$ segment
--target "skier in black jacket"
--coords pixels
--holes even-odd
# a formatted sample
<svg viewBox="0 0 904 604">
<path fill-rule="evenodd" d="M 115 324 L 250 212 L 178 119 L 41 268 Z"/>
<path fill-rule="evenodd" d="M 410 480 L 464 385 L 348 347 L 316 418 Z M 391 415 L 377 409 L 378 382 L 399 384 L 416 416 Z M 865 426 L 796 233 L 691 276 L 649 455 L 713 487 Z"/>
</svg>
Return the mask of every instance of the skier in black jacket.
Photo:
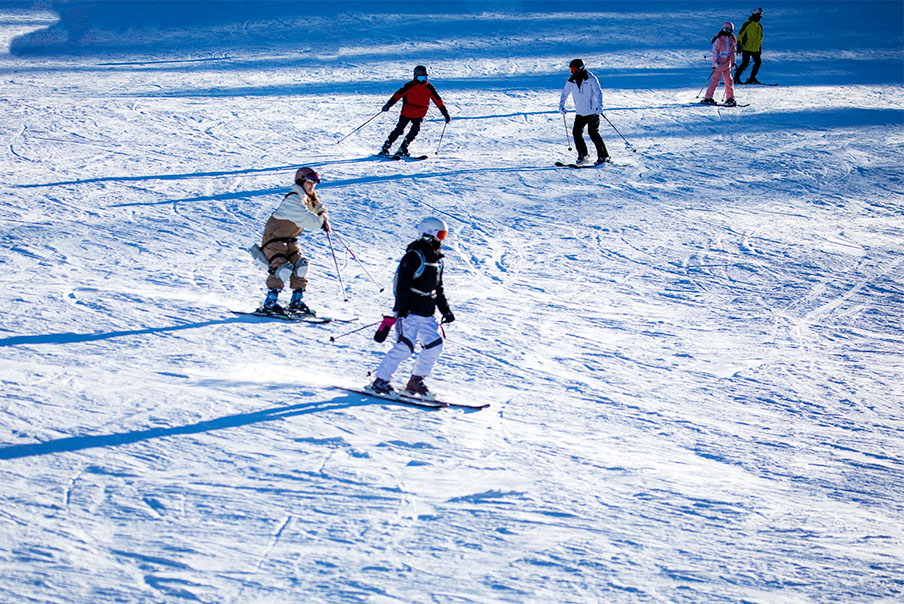
<svg viewBox="0 0 904 604">
<path fill-rule="evenodd" d="M 394 313 L 397 342 L 387 353 L 375 373 L 375 380 L 368 388 L 376 393 L 385 394 L 393 392 L 391 381 L 393 374 L 400 364 L 414 353 L 415 345 L 420 342 L 423 349 L 416 359 L 412 374 L 405 389 L 406 393 L 429 397 L 430 393 L 423 380 L 429 375 L 443 348 L 443 338 L 440 326 L 434 315 L 436 310 L 441 311 L 443 323 L 451 323 L 455 318 L 446 299 L 443 284 L 443 268 L 441 247 L 448 230 L 445 222 L 437 218 L 431 217 L 423 220 L 417 226 L 420 237 L 408 245 L 405 254 L 400 262 L 396 277 Z"/>
</svg>

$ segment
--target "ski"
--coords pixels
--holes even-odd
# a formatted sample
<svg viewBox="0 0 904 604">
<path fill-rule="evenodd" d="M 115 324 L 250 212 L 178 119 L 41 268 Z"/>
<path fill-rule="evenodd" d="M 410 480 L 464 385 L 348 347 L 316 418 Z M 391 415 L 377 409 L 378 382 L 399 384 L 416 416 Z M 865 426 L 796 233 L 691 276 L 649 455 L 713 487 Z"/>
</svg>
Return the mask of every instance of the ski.
<svg viewBox="0 0 904 604">
<path fill-rule="evenodd" d="M 567 167 L 575 169 L 594 168 L 598 168 L 606 164 L 611 164 L 611 161 L 606 161 L 598 163 L 591 164 L 587 164 L 565 163 L 557 161 L 554 165 L 557 167 Z"/>
<path fill-rule="evenodd" d="M 751 104 L 747 103 L 743 104 L 739 103 L 734 105 L 727 105 L 723 103 L 717 103 L 709 104 L 700 102 L 702 103 L 695 103 L 692 105 L 698 106 L 702 105 L 703 106 L 721 107 L 725 108 L 740 107 L 747 107 Z"/>
<path fill-rule="evenodd" d="M 301 314 L 275 314 L 256 311 L 250 312 L 232 310 L 234 314 L 279 320 L 289 322 L 300 322 L 316 324 L 324 324 L 332 322 L 353 322 L 358 320 L 357 317 L 342 319 Z"/>
<path fill-rule="evenodd" d="M 428 155 L 414 156 L 409 156 L 393 155 L 390 159 L 395 161 L 399 161 L 404 159 L 406 161 L 419 161 L 428 159 Z"/>
<path fill-rule="evenodd" d="M 419 161 L 428 159 L 429 156 L 425 155 L 415 156 L 407 156 L 409 157 L 398 155 L 383 155 L 377 154 L 371 157 L 375 159 L 383 160 L 388 161 L 400 161 L 404 160 L 409 161 Z"/>
<path fill-rule="evenodd" d="M 335 386 L 335 388 L 346 391 L 389 401 L 425 408 L 445 408 L 450 407 L 477 410 L 483 409 L 491 406 L 487 403 L 479 405 L 471 405 L 460 403 L 455 403 L 437 399 L 421 397 L 414 395 L 408 395 L 401 392 L 395 392 L 388 394 L 381 394 L 370 390 L 366 388 L 354 388 L 342 386 Z"/>
<path fill-rule="evenodd" d="M 779 84 L 777 83 L 747 83 L 749 82 L 740 83 L 736 82 L 735 85 L 739 85 L 738 84 L 746 86 L 779 86 Z"/>
</svg>

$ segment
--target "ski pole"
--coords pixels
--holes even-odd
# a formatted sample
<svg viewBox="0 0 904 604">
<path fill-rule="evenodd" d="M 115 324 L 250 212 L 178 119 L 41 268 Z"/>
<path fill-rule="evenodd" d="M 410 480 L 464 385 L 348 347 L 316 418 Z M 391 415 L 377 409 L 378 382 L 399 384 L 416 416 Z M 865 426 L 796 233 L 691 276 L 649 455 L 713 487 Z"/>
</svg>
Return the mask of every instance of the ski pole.
<svg viewBox="0 0 904 604">
<path fill-rule="evenodd" d="M 338 239 L 342 244 L 355 261 L 357 261 L 359 265 L 371 281 L 379 288 L 379 292 L 382 293 L 385 288 L 380 286 L 378 282 L 374 278 L 367 270 L 365 266 L 339 234 L 335 233 Z"/>
<path fill-rule="evenodd" d="M 382 113 L 384 112 L 380 111 L 372 117 L 348 134 L 338 140 L 336 144 L 340 143 L 353 134 L 361 129 Z"/>
<path fill-rule="evenodd" d="M 434 155 L 438 155 L 438 152 L 443 139 L 447 124 L 449 123 L 447 122 L 445 123 L 444 123 L 443 127 L 437 148 Z"/>
<path fill-rule="evenodd" d="M 568 135 L 567 121 L 564 114 L 562 114 L 563 120 L 563 125 L 565 133 L 566 138 L 566 142 L 568 146 L 568 150 L 572 152 L 571 140 Z"/>
<path fill-rule="evenodd" d="M 715 70 L 715 68 L 714 67 L 709 77 L 702 87 L 698 93 L 695 98 L 699 98 L 700 95 L 708 84 L 709 84 L 712 78 L 712 76 Z"/>
<path fill-rule="evenodd" d="M 618 130 L 615 126 L 605 115 L 601 113 L 602 117 L 608 122 L 624 141 L 628 147 L 632 150 L 635 154 L 637 151 L 628 141 Z"/>
<path fill-rule="evenodd" d="M 348 332 L 335 336 L 330 336 L 330 342 L 334 342 L 338 339 L 358 332 L 371 327 L 378 325 L 382 321 L 379 321 L 360 327 Z"/>
<path fill-rule="evenodd" d="M 337 258 L 335 252 L 332 242 L 330 231 L 325 231 L 327 235 L 329 244 L 334 261 L 337 272 L 337 276 L 342 290 L 344 302 L 349 302 L 346 292 L 341 276 Z"/>
</svg>

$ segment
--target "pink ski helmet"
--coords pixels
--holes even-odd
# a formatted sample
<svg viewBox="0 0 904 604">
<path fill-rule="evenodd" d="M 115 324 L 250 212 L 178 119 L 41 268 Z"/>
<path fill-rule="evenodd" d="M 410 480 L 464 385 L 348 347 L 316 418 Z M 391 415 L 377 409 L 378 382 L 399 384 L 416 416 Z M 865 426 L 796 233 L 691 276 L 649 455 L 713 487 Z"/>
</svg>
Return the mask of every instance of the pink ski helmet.
<svg viewBox="0 0 904 604">
<path fill-rule="evenodd" d="M 734 26 L 732 22 L 728 21 L 725 21 L 722 26 L 722 30 L 729 33 L 733 32 L 733 30 Z"/>
<path fill-rule="evenodd" d="M 320 183 L 321 181 L 319 174 L 311 168 L 307 167 L 302 167 L 296 171 L 295 178 L 295 182 L 300 186 L 305 181 L 309 181 L 315 183 Z"/>
</svg>

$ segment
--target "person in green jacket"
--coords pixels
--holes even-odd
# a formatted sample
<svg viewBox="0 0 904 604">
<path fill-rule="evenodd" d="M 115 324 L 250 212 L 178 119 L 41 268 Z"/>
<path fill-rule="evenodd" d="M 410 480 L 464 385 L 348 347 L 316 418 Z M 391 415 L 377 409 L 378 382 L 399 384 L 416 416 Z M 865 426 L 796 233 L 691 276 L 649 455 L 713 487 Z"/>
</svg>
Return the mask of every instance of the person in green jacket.
<svg viewBox="0 0 904 604">
<path fill-rule="evenodd" d="M 734 82 L 738 84 L 760 84 L 756 77 L 761 64 L 761 55 L 763 32 L 760 22 L 763 12 L 763 8 L 756 8 L 741 28 L 737 36 L 738 48 L 738 54 L 742 54 L 742 60 L 734 74 Z M 752 58 L 753 64 L 749 79 L 745 82 L 741 82 L 740 77 Z"/>
</svg>

